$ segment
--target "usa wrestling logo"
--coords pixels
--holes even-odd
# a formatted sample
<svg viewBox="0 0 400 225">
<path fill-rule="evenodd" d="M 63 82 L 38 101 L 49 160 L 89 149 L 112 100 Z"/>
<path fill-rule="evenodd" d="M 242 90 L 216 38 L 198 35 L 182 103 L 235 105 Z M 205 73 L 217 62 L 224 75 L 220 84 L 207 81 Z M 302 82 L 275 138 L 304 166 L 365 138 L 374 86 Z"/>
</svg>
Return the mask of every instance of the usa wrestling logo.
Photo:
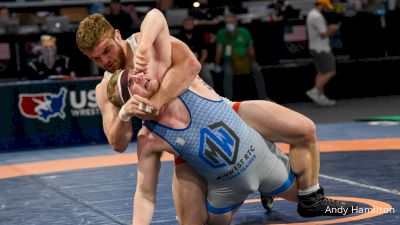
<svg viewBox="0 0 400 225">
<path fill-rule="evenodd" d="M 28 118 L 37 119 L 43 122 L 47 123 L 51 120 L 49 119 L 58 117 L 64 120 L 65 116 L 65 111 L 64 113 L 66 95 L 67 93 L 67 89 L 62 87 L 57 94 L 48 93 L 30 94 L 19 94 L 19 108 L 22 115 Z"/>
<path fill-rule="evenodd" d="M 235 164 L 237 158 L 239 143 L 240 139 L 238 137 L 226 124 L 221 121 L 210 126 L 206 128 L 201 129 L 200 134 L 200 146 L 199 157 L 203 160 L 213 168 L 218 168 L 226 166 Z"/>
</svg>

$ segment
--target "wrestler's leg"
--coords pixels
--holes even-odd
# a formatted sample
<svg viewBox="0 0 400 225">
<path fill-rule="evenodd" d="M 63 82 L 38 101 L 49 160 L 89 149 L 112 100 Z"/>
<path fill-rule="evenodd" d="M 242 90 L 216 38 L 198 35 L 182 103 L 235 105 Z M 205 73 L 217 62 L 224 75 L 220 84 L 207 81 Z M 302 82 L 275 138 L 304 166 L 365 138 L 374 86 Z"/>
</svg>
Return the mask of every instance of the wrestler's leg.
<svg viewBox="0 0 400 225">
<path fill-rule="evenodd" d="M 319 149 L 317 144 L 316 129 L 315 124 L 308 118 L 292 110 L 274 103 L 266 101 L 260 101 L 247 101 L 241 102 L 238 112 L 241 118 L 248 124 L 256 130 L 265 138 L 272 141 L 281 142 L 290 144 L 290 148 L 291 168 L 296 175 L 298 180 L 298 189 L 306 189 L 315 185 L 318 184 L 318 179 L 320 164 Z"/>
<path fill-rule="evenodd" d="M 207 224 L 208 225 L 227 225 L 231 224 L 233 217 L 236 213 L 238 211 L 239 207 L 237 207 L 237 208 L 231 211 L 224 214 L 216 214 L 209 212 L 209 220 Z"/>
<path fill-rule="evenodd" d="M 271 102 L 263 101 L 248 101 L 241 103 L 239 110 L 239 115 L 250 125 L 258 131 L 261 135 L 270 140 L 282 142 L 290 144 L 290 161 L 291 169 L 296 175 L 299 201 L 297 209 L 298 213 L 303 217 L 326 216 L 342 216 L 349 213 L 332 213 L 328 209 L 336 209 L 334 211 L 345 208 L 348 209 L 358 207 L 354 203 L 329 199 L 324 196 L 324 190 L 319 185 L 318 180 L 320 164 L 319 151 L 317 141 L 315 124 L 309 119 L 302 115 L 284 107 Z M 345 212 L 351 213 L 350 210 Z"/>
<path fill-rule="evenodd" d="M 181 163 L 175 166 L 173 180 L 173 187 L 172 185 L 173 192 L 174 202 L 178 217 L 179 223 L 181 225 L 201 225 L 206 224 L 207 219 L 208 219 L 207 215 L 206 202 L 205 204 L 207 190 L 206 181 L 192 168 L 186 163 Z"/>
<path fill-rule="evenodd" d="M 293 202 L 298 202 L 299 199 L 298 196 L 297 182 L 293 182 L 293 183 L 289 189 L 282 193 L 278 195 L 277 196 Z"/>
</svg>

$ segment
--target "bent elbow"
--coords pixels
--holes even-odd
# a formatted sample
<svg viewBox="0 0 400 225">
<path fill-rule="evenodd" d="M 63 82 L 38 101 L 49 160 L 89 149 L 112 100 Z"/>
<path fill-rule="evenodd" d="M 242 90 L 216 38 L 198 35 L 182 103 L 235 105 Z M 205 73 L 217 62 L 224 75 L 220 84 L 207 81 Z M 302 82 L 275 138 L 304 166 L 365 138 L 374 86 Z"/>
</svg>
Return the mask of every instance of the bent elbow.
<svg viewBox="0 0 400 225">
<path fill-rule="evenodd" d="M 126 151 L 129 145 L 129 142 L 128 144 L 124 143 L 123 144 L 119 143 L 111 142 L 110 144 L 112 149 L 117 152 L 120 153 L 122 153 Z"/>
<path fill-rule="evenodd" d="M 201 66 L 200 62 L 196 59 L 192 59 L 194 60 L 191 60 L 187 63 L 189 64 L 187 68 L 191 68 L 192 74 L 197 75 L 198 75 L 199 71 L 200 72 L 202 64 Z"/>
</svg>

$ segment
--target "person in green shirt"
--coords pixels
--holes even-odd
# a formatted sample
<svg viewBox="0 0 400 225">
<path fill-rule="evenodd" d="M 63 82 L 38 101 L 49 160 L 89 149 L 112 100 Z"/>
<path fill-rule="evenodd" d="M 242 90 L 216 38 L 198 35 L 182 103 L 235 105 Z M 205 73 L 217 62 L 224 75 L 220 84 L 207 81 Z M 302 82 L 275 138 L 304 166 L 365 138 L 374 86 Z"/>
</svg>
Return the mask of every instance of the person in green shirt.
<svg viewBox="0 0 400 225">
<path fill-rule="evenodd" d="M 225 28 L 220 29 L 217 33 L 216 38 L 216 53 L 215 64 L 216 62 L 215 72 L 220 72 L 223 68 L 224 74 L 223 86 L 224 92 L 224 96 L 229 99 L 233 99 L 233 75 L 241 75 L 252 74 L 253 78 L 254 78 L 259 99 L 267 100 L 269 99 L 266 93 L 263 75 L 259 66 L 255 59 L 255 51 L 251 34 L 245 27 L 238 27 L 238 19 L 233 15 L 228 15 L 225 19 Z"/>
</svg>

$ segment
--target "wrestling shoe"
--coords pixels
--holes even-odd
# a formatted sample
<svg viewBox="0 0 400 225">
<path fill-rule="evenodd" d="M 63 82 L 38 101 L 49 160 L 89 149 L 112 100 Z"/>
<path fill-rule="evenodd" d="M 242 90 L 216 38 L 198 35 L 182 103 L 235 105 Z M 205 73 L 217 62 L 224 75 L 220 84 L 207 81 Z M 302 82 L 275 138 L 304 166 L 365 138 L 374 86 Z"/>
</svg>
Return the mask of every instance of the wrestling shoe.
<svg viewBox="0 0 400 225">
<path fill-rule="evenodd" d="M 263 206 L 265 210 L 270 211 L 272 210 L 273 204 L 274 199 L 273 196 L 267 194 L 263 194 L 260 190 L 260 197 L 262 205 Z"/>
<path fill-rule="evenodd" d="M 321 187 L 318 191 L 308 195 L 303 196 L 299 196 L 299 201 L 297 211 L 301 217 L 305 217 L 328 216 L 342 216 L 350 214 L 356 211 L 358 206 L 356 204 L 348 202 L 335 200 L 324 197 L 324 192 Z"/>
</svg>

